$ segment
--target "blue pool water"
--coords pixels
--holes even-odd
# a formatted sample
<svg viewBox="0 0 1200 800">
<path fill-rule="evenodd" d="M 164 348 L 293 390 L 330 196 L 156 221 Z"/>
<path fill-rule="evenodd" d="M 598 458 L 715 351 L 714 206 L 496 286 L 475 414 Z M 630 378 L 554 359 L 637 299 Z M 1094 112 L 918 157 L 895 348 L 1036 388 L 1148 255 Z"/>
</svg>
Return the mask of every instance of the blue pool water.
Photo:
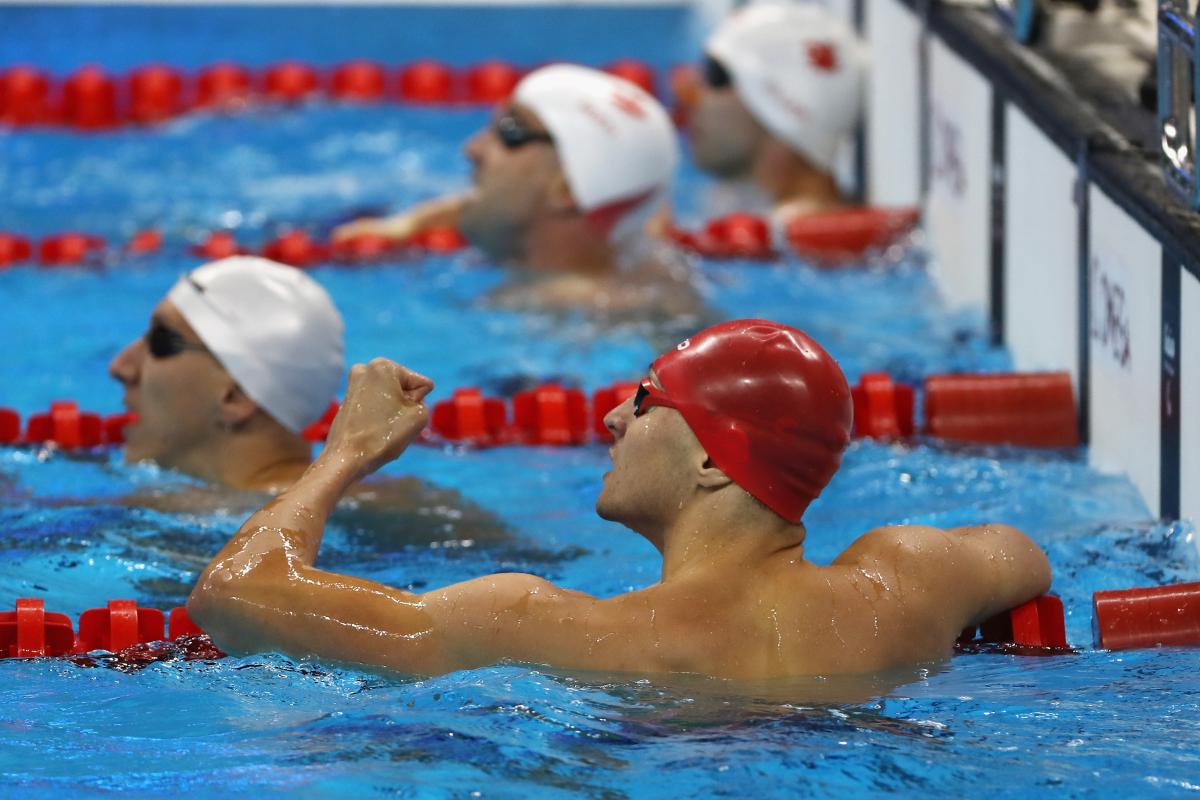
<svg viewBox="0 0 1200 800">
<path fill-rule="evenodd" d="M 901 445 L 856 442 L 836 479 L 808 515 L 810 557 L 825 563 L 871 526 L 905 521 L 949 526 L 996 519 L 1021 526 L 1049 552 L 1076 655 L 1036 658 L 977 653 L 911 673 L 852 682 L 833 679 L 745 685 L 680 676 L 561 675 L 518 665 L 479 669 L 423 680 L 384 678 L 271 656 L 157 664 L 129 673 L 56 661 L 0 661 L 0 776 L 6 797 L 103 796 L 128 791 L 201 796 L 601 797 L 926 795 L 1182 796 L 1200 791 L 1200 655 L 1180 649 L 1108 654 L 1091 649 L 1090 596 L 1094 590 L 1197 579 L 1195 531 L 1183 523 L 1153 520 L 1128 480 L 1091 472 L 1082 453 L 950 447 L 920 441 Z M 315 106 L 180 120 L 159 131 L 81 137 L 57 132 L 0 133 L 0 227 L 35 235 L 76 227 L 118 239 L 151 222 L 169 237 L 164 253 L 145 260 L 118 259 L 99 271 L 0 271 L 0 403 L 28 414 L 66 397 L 98 411 L 118 411 L 119 391 L 103 372 L 112 353 L 143 330 L 148 311 L 181 272 L 196 264 L 180 244 L 217 225 L 233 225 L 247 242 L 261 241 L 287 223 L 321 224 L 354 207 L 409 203 L 464 184 L 459 144 L 487 112 Z M 118 70 L 156 58 L 191 67 L 226 55 L 254 64 L 300 55 L 322 64 L 362 55 L 397 62 L 432 53 L 461 64 L 497 55 L 528 63 L 566 55 L 592 64 L 631 54 L 663 66 L 692 56 L 695 32 L 683 11 L 318 9 L 2 9 L 1 64 L 28 59 L 63 72 L 92 59 Z M 505 531 L 481 534 L 430 509 L 429 519 L 347 515 L 333 526 L 320 555 L 323 565 L 418 590 L 495 570 L 526 570 L 601 596 L 644 586 L 658 578 L 657 554 L 636 536 L 596 517 L 591 508 L 608 455 L 594 446 L 574 449 L 410 450 L 386 475 L 418 475 L 498 517 Z M 103 454 L 76 456 L 0 447 L 0 606 L 33 594 L 71 615 L 116 596 L 163 608 L 180 603 L 197 571 L 246 516 L 241 507 L 182 513 L 127 507 L 118 501 L 133 493 L 187 488 L 191 481 Z M 676 331 L 652 324 L 603 325 L 591 320 L 496 311 L 479 299 L 503 277 L 468 253 L 358 269 L 315 269 L 344 312 L 351 360 L 387 354 L 435 377 L 439 396 L 468 383 L 500 390 L 549 375 L 586 388 L 637 375 Z M 908 378 L 950 369 L 1004 369 L 1008 356 L 988 345 L 978 317 L 946 313 L 919 264 L 830 275 L 789 261 L 776 265 L 699 263 L 698 278 L 716 316 L 769 316 L 807 328 L 841 360 L 851 378 L 877 368 Z M 686 171 L 675 198 L 684 214 L 699 214 L 703 180 Z"/>
</svg>

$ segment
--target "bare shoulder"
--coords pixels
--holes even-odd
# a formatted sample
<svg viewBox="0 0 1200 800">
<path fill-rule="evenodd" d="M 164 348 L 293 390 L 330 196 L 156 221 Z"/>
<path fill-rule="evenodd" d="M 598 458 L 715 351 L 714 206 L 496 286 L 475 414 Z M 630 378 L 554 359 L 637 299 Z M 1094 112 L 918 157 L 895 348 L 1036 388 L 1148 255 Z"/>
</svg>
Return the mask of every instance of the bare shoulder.
<svg viewBox="0 0 1200 800">
<path fill-rule="evenodd" d="M 888 558 L 901 559 L 913 557 L 923 558 L 940 554 L 949 555 L 960 551 L 983 554 L 993 551 L 1037 549 L 1035 544 L 1023 533 L 1013 526 L 997 523 L 946 529 L 920 525 L 899 525 L 876 528 L 862 535 L 836 559 L 834 563 L 845 564 L 866 558 Z"/>
<path fill-rule="evenodd" d="M 834 565 L 884 570 L 902 578 L 919 581 L 931 600 L 944 599 L 962 606 L 973 621 L 1013 607 L 1047 591 L 1051 581 L 1051 570 L 1045 555 L 1033 540 L 1012 525 L 990 523 L 945 530 L 929 526 L 906 525 L 877 528 L 863 535 L 835 560 Z"/>
</svg>

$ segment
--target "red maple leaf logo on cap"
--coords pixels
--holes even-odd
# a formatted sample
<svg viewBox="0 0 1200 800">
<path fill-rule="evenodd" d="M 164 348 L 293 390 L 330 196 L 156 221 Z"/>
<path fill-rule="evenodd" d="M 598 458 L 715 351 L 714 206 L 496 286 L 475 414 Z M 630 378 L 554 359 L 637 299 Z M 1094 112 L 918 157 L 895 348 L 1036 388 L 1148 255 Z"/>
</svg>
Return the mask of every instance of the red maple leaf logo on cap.
<svg viewBox="0 0 1200 800">
<path fill-rule="evenodd" d="M 816 68 L 825 71 L 836 71 L 838 67 L 837 49 L 835 45 L 829 42 L 807 42 L 807 48 L 810 64 Z"/>
<path fill-rule="evenodd" d="M 613 104 L 620 110 L 628 115 L 638 118 L 644 118 L 646 114 L 645 110 L 637 98 L 621 92 L 614 92 L 612 99 Z"/>
</svg>

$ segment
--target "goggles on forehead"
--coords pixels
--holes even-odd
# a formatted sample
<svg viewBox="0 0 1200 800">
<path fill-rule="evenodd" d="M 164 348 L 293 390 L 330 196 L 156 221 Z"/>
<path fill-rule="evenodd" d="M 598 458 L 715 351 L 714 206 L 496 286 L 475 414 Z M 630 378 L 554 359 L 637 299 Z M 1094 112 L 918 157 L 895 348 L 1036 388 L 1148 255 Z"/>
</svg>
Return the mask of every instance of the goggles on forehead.
<svg viewBox="0 0 1200 800">
<path fill-rule="evenodd" d="M 168 358 L 179 354 L 187 350 L 194 350 L 200 352 L 207 352 L 207 348 L 201 344 L 189 342 L 178 332 L 168 327 L 160 321 L 154 320 L 143 337 L 148 350 L 152 357 L 157 359 Z"/>
<path fill-rule="evenodd" d="M 639 386 L 633 400 L 633 414 L 635 418 L 640 416 L 652 407 L 657 406 L 678 409 L 678 405 L 667 396 L 664 392 L 653 385 L 651 380 L 648 376 Z"/>
<path fill-rule="evenodd" d="M 702 71 L 705 84 L 713 89 L 722 89 L 731 87 L 733 82 L 731 75 L 722 63 L 710 55 L 706 55 L 702 64 Z"/>
<path fill-rule="evenodd" d="M 555 139 L 547 132 L 533 131 L 518 117 L 510 111 L 507 111 L 493 121 L 492 130 L 505 148 L 510 150 L 522 147 L 530 143 L 537 142 L 553 143 Z"/>
</svg>

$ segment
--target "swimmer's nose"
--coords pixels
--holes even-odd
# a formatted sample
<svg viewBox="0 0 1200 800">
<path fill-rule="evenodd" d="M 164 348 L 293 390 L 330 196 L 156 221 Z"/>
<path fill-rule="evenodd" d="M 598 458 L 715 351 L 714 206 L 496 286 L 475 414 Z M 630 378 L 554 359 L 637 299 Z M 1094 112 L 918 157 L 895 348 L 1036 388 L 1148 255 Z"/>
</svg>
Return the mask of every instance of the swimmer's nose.
<svg viewBox="0 0 1200 800">
<path fill-rule="evenodd" d="M 464 146 L 464 154 L 477 168 L 482 159 L 487 137 L 489 134 L 489 129 L 486 126 L 478 131 L 468 139 Z"/>
<path fill-rule="evenodd" d="M 633 398 L 630 397 L 606 414 L 603 421 L 605 426 L 616 440 L 620 440 L 624 435 L 630 421 L 633 417 L 632 412 Z"/>
<path fill-rule="evenodd" d="M 140 376 L 140 371 L 144 353 L 144 341 L 139 338 L 131 342 L 118 353 L 110 362 L 108 370 L 110 376 L 126 386 L 136 384 Z"/>
</svg>

